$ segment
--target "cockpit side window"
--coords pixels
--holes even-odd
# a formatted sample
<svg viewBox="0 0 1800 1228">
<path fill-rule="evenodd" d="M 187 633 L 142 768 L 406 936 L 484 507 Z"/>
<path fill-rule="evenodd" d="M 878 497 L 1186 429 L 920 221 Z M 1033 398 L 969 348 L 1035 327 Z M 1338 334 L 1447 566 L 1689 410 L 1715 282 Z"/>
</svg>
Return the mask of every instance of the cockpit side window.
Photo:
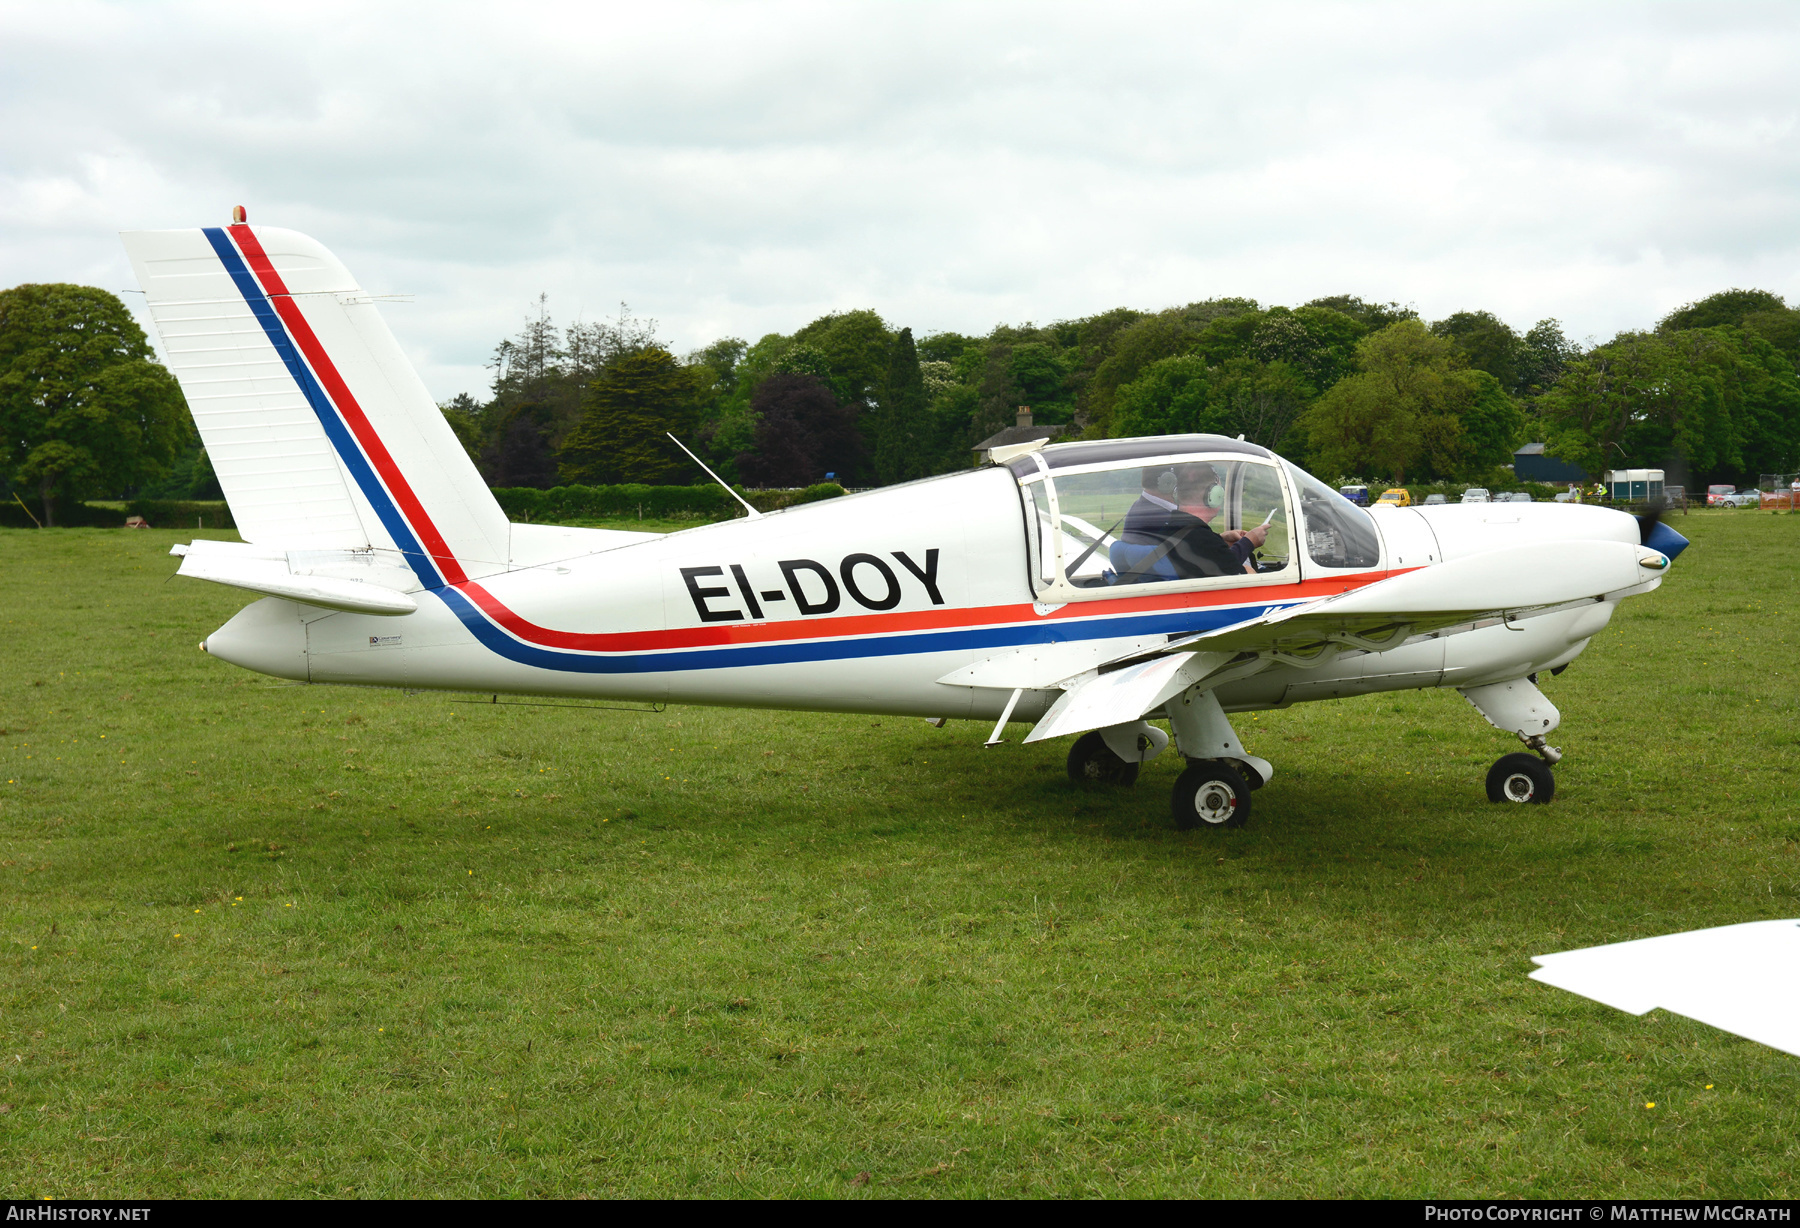
<svg viewBox="0 0 1800 1228">
<path fill-rule="evenodd" d="M 1300 523 L 1308 555 L 1313 563 L 1323 567 L 1346 569 L 1375 567 L 1380 561 L 1379 536 L 1369 512 L 1351 502 L 1341 494 L 1295 466 L 1287 464 L 1287 474 L 1300 499 Z"/>
<path fill-rule="evenodd" d="M 1122 465 L 1045 475 L 1025 485 L 1033 582 L 1039 592 L 1059 581 L 1055 555 L 1060 545 L 1062 584 L 1080 590 L 1113 590 L 1119 586 L 1235 579 L 1284 570 L 1292 564 L 1286 498 L 1279 471 L 1271 463 L 1230 456 Z M 1054 487 L 1055 511 L 1047 488 Z"/>
</svg>

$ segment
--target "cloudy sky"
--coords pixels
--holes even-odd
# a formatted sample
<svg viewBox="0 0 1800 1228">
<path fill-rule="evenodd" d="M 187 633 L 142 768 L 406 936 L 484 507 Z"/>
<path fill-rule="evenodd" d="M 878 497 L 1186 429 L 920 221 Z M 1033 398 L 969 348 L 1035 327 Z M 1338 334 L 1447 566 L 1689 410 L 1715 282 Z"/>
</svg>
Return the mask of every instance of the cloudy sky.
<svg viewBox="0 0 1800 1228">
<path fill-rule="evenodd" d="M 0 6 L 0 285 L 53 280 L 132 288 L 116 231 L 223 223 L 240 202 L 255 222 L 303 229 L 336 250 L 369 291 L 413 295 L 385 312 L 436 396 L 485 391 L 484 359 L 546 292 L 555 318 L 610 316 L 625 300 L 677 349 L 794 328 L 829 310 L 868 307 L 922 334 L 1239 295 L 1287 305 L 1338 292 L 1411 304 L 1427 317 L 1486 307 L 1520 328 L 1555 315 L 1575 339 L 1604 339 L 1723 286 L 1754 285 L 1800 299 L 1800 4 L 980 3 L 335 4 L 55 3 Z"/>
</svg>

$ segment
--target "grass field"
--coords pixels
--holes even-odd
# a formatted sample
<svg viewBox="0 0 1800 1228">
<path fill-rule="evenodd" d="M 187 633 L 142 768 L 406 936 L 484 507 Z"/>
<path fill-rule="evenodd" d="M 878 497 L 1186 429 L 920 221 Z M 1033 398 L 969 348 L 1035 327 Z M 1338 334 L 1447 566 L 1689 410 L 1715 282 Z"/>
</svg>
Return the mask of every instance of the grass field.
<svg viewBox="0 0 1800 1228">
<path fill-rule="evenodd" d="M 1544 688 L 1564 712 L 1556 804 L 1505 808 L 1483 801 L 1483 772 L 1511 744 L 1450 691 L 1317 704 L 1237 721 L 1249 747 L 1279 767 L 1244 831 L 1176 833 L 1165 820 L 1174 755 L 1155 762 L 1132 791 L 1072 788 L 1057 744 L 984 750 L 974 723 L 673 708 L 662 714 L 465 705 L 443 696 L 279 684 L 201 655 L 194 645 L 246 601 L 234 591 L 170 576 L 172 533 L 80 530 L 0 532 L 0 885 L 0 1173 L 13 1196 L 860 1195 L 1684 1195 L 1792 1197 L 1800 1186 L 1800 1060 L 1660 1011 L 1638 1019 L 1526 979 L 1531 954 L 1738 921 L 1796 916 L 1800 517 L 1696 512 L 1677 523 L 1694 540 L 1661 592 L 1629 603 L 1583 658 Z"/>
</svg>

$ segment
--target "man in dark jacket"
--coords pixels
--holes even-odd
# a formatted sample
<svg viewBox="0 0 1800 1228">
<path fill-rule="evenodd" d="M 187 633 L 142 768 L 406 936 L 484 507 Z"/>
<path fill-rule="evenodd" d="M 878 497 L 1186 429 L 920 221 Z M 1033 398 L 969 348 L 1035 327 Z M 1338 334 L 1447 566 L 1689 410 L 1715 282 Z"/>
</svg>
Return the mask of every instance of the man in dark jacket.
<svg viewBox="0 0 1800 1228">
<path fill-rule="evenodd" d="M 1166 569 L 1157 565 L 1165 560 L 1179 579 L 1241 574 L 1254 569 L 1248 560 L 1267 532 L 1261 526 L 1248 532 L 1228 531 L 1229 539 L 1213 530 L 1199 511 L 1221 509 L 1224 491 L 1212 466 L 1201 461 L 1177 466 L 1148 466 L 1142 472 L 1142 492 L 1127 513 L 1121 536 L 1126 543 L 1156 547 L 1119 578 L 1127 583 L 1166 578 Z"/>
</svg>

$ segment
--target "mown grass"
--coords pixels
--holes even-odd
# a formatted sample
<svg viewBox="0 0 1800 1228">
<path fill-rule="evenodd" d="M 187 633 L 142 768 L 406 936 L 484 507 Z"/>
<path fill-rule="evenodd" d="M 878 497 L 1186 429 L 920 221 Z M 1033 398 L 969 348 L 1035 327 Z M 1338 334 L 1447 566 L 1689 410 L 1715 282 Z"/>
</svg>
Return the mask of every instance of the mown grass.
<svg viewBox="0 0 1800 1228">
<path fill-rule="evenodd" d="M 193 646 L 244 602 L 237 593 L 168 576 L 170 532 L 0 532 L 4 669 L 0 671 L 0 961 L 0 1172 L 16 1196 L 784 1195 L 1794 1195 L 1800 1060 L 1660 1011 L 1638 1019 L 1527 980 L 1531 954 L 1704 926 L 1797 914 L 1796 516 L 1696 513 L 1678 525 L 1696 541 L 1659 594 L 1635 601 L 1548 692 L 1565 712 L 1557 803 L 1504 809 L 1482 801 L 1482 773 L 1510 745 L 1450 691 L 1326 703 L 1238 720 L 1249 746 L 1279 766 L 1244 831 L 1176 833 L 1165 819 L 1172 755 L 1128 791 L 1072 788 L 1056 744 L 983 751 L 973 723 L 673 708 L 662 715 L 460 705 L 445 697 L 282 685 L 202 656 Z"/>
</svg>

